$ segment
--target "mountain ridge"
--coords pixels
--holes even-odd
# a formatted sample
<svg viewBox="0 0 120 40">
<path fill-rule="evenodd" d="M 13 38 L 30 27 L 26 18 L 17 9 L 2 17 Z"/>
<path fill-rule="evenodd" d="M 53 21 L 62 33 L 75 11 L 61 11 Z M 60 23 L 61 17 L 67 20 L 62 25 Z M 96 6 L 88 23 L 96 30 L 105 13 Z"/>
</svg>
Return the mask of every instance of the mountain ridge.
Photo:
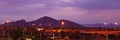
<svg viewBox="0 0 120 40">
<path fill-rule="evenodd" d="M 57 20 L 53 18 L 47 16 L 43 16 L 45 17 L 42 17 L 34 21 L 26 22 L 24 19 L 12 22 L 3 24 L 0 26 L 37 26 L 48 27 L 52 26 L 53 27 L 59 27 L 63 26 L 68 27 L 85 27 L 81 25 L 71 21 L 62 19 L 62 20 Z M 63 21 L 65 24 L 63 25 L 61 25 L 61 22 Z"/>
</svg>

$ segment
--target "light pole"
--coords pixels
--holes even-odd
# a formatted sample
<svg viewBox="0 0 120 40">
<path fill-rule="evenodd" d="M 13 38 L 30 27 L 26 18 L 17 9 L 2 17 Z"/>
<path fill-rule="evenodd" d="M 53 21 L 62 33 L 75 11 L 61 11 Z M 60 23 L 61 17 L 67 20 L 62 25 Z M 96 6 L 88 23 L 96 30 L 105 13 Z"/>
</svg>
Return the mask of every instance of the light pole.
<svg viewBox="0 0 120 40">
<path fill-rule="evenodd" d="M 52 39 L 55 40 L 55 34 L 52 34 Z"/>
<path fill-rule="evenodd" d="M 106 22 L 103 23 L 105 26 L 106 27 L 108 23 Z"/>
<path fill-rule="evenodd" d="M 61 23 L 61 27 L 62 26 L 60 30 L 59 29 L 60 32 L 64 30 L 63 29 L 65 22 L 63 20 Z M 63 40 L 63 38 L 61 39 Z"/>
<path fill-rule="evenodd" d="M 104 25 L 106 31 L 107 25 L 109 23 L 106 22 L 103 23 Z"/>
<path fill-rule="evenodd" d="M 65 22 L 63 21 L 61 22 L 62 28 L 63 29 Z"/>
<path fill-rule="evenodd" d="M 107 27 L 108 23 L 106 22 L 104 22 L 105 28 L 106 26 L 105 31 L 107 31 Z M 108 34 L 104 35 L 106 36 L 106 40 L 109 40 L 109 35 Z M 108 31 L 107 33 L 109 33 Z"/>
<path fill-rule="evenodd" d="M 118 22 L 114 22 L 116 29 L 118 25 Z"/>
<path fill-rule="evenodd" d="M 65 22 L 63 21 L 62 20 L 61 25 L 64 26 Z"/>
<path fill-rule="evenodd" d="M 37 32 L 38 30 L 40 33 L 40 40 L 41 40 L 41 34 L 42 36 L 41 32 L 39 31 L 45 30 L 42 28 L 37 28 Z"/>
</svg>

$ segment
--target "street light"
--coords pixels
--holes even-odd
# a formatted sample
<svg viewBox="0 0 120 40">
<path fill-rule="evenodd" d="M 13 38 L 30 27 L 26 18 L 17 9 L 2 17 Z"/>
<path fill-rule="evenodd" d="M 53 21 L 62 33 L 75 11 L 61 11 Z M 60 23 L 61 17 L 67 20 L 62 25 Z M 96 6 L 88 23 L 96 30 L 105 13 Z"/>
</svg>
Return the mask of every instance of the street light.
<svg viewBox="0 0 120 40">
<path fill-rule="evenodd" d="M 37 28 L 37 32 L 38 30 L 39 32 L 45 29 L 41 28 Z M 41 40 L 41 32 L 40 34 L 40 40 Z"/>
<path fill-rule="evenodd" d="M 113 23 L 117 26 L 118 24 L 118 22 Z"/>
<path fill-rule="evenodd" d="M 63 29 L 65 22 L 63 20 L 61 23 L 62 27 L 59 31 L 61 31 L 59 32 L 63 31 Z M 63 40 L 63 38 L 61 39 Z"/>
<path fill-rule="evenodd" d="M 109 35 L 108 34 L 104 35 L 106 36 L 106 40 L 109 40 Z M 105 27 L 107 27 L 108 23 L 106 22 L 104 22 Z M 108 31 L 108 33 L 109 33 L 109 32 Z"/>
<path fill-rule="evenodd" d="M 38 32 L 39 31 L 45 30 L 42 28 L 37 28 Z"/>
<path fill-rule="evenodd" d="M 32 26 L 35 26 L 35 24 L 32 24 Z"/>
<path fill-rule="evenodd" d="M 9 23 L 11 21 L 7 20 L 6 23 Z"/>
<path fill-rule="evenodd" d="M 119 22 L 115 22 L 114 21 L 115 29 L 117 29 L 118 23 Z"/>
<path fill-rule="evenodd" d="M 10 21 L 8 19 L 6 22 L 8 25 L 6 26 L 9 26 Z"/>
<path fill-rule="evenodd" d="M 26 38 L 26 40 L 33 40 L 30 38 Z"/>
<path fill-rule="evenodd" d="M 64 26 L 65 22 L 63 21 L 62 20 L 61 25 Z"/>
<path fill-rule="evenodd" d="M 62 27 L 58 30 L 61 30 L 58 32 L 61 32 L 65 23 L 66 22 L 62 21 L 61 24 Z"/>
<path fill-rule="evenodd" d="M 63 21 L 61 22 L 62 28 L 63 28 L 65 24 L 65 22 Z"/>
<path fill-rule="evenodd" d="M 103 23 L 105 28 L 107 28 L 108 23 L 106 22 Z"/>
<path fill-rule="evenodd" d="M 106 22 L 102 23 L 106 26 L 108 23 Z"/>
<path fill-rule="evenodd" d="M 53 33 L 51 38 L 54 40 L 55 40 L 55 33 L 54 35 Z"/>
</svg>

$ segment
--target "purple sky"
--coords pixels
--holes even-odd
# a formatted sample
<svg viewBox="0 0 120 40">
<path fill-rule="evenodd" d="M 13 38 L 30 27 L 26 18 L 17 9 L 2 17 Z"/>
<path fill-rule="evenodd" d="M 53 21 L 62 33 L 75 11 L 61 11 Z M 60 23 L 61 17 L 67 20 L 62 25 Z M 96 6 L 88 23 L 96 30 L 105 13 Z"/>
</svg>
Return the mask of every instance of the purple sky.
<svg viewBox="0 0 120 40">
<path fill-rule="evenodd" d="M 0 22 L 5 22 L 7 20 L 14 21 L 22 19 L 24 19 L 28 21 L 35 20 L 39 18 L 44 16 L 48 16 L 52 17 L 56 19 L 65 19 L 70 20 L 76 22 L 80 24 L 85 24 L 100 23 L 106 22 L 111 23 L 117 21 L 119 22 L 120 20 L 120 0 L 0 0 Z"/>
</svg>

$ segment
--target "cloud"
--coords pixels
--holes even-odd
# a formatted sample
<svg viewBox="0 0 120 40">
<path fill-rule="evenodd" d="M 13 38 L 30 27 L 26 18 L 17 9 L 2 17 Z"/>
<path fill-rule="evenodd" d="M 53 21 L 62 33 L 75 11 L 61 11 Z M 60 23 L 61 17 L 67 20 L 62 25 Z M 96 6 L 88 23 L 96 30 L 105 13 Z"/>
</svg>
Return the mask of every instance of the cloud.
<svg viewBox="0 0 120 40">
<path fill-rule="evenodd" d="M 60 0 L 63 2 L 74 2 L 74 0 Z"/>
<path fill-rule="evenodd" d="M 75 7 L 56 7 L 56 9 L 55 9 L 51 11 L 50 11 L 46 14 L 45 15 L 51 16 L 55 16 L 68 17 L 72 17 L 70 16 L 75 17 L 85 15 L 88 11 L 85 10 L 81 8 L 82 9 L 73 8 Z"/>
<path fill-rule="evenodd" d="M 19 16 L 23 16 L 32 17 L 31 20 L 35 19 L 33 18 L 38 18 L 42 16 L 46 16 L 47 15 L 52 17 L 57 18 L 56 16 L 58 16 L 62 18 L 71 20 L 75 21 L 79 23 L 81 22 L 82 23 L 89 23 L 87 22 L 92 23 L 100 22 L 106 20 L 105 18 L 107 18 L 107 16 L 111 16 L 114 20 L 115 19 L 117 18 L 118 20 L 119 15 L 120 11 L 119 13 L 120 7 L 120 1 L 118 0 L 0 0 L 0 15 L 3 16 L 1 15 L 8 16 L 8 17 L 15 16 L 11 18 L 16 19 L 18 19 L 15 17 Z"/>
<path fill-rule="evenodd" d="M 72 5 L 76 7 L 80 7 L 91 10 L 93 9 L 96 10 L 107 10 L 116 9 L 120 9 L 120 4 L 119 6 L 120 2 L 119 0 L 88 0 L 86 1 L 78 1 L 74 3 L 76 5 Z"/>
<path fill-rule="evenodd" d="M 31 4 L 20 6 L 16 7 L 16 9 L 21 10 L 32 9 L 40 8 L 44 8 L 48 5 L 43 3 L 42 3 L 39 3 L 35 4 Z"/>
</svg>

